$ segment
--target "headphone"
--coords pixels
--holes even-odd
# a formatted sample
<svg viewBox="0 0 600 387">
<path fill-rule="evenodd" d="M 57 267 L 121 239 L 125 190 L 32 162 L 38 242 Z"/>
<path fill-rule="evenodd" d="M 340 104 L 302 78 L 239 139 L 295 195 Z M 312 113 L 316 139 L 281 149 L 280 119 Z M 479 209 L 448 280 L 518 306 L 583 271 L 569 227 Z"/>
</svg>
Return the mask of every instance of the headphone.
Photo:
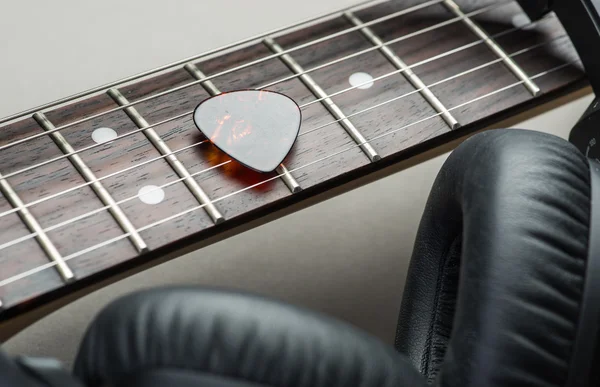
<svg viewBox="0 0 600 387">
<path fill-rule="evenodd" d="M 597 96 L 600 95 L 600 0 L 517 0 L 532 21 L 538 20 L 550 12 L 554 12 L 569 36 L 583 64 L 589 81 L 596 97 L 592 103 L 571 131 L 569 139 L 581 152 L 589 156 L 590 137 L 595 145 L 593 133 L 600 130 L 600 104 Z M 587 268 L 578 331 L 574 345 L 568 387 L 587 385 L 587 381 L 592 370 L 595 346 L 599 339 L 598 334 L 600 322 L 600 162 L 597 158 L 588 157 L 590 170 L 591 200 L 590 229 Z"/>
<path fill-rule="evenodd" d="M 590 135 L 600 128 L 600 101 L 596 98 L 571 131 L 569 141 L 587 156 L 590 174 L 590 217 L 588 246 L 584 282 L 574 343 L 572 349 L 566 387 L 588 386 L 594 371 L 594 357 L 600 356 L 600 338 L 599 334 L 600 320 L 600 160 L 589 157 Z M 561 22 L 577 51 L 585 69 L 593 90 L 598 97 L 600 90 L 600 0 L 517 0 L 532 21 L 538 20 L 550 12 L 554 12 Z M 29 374 L 49 382 L 53 386 L 80 386 L 79 382 L 74 381 L 55 364 L 23 358 L 18 360 L 18 365 Z M 0 366 L 8 362 L 0 353 Z M 95 365 L 97 361 L 89 363 Z"/>
</svg>

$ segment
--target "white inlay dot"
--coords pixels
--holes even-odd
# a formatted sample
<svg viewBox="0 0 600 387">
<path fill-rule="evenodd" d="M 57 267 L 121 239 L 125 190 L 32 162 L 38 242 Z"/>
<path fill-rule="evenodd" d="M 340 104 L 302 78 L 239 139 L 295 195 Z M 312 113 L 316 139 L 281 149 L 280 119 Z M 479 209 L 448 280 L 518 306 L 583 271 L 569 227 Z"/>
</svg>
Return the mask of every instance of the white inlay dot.
<svg viewBox="0 0 600 387">
<path fill-rule="evenodd" d="M 149 185 L 141 188 L 138 193 L 138 196 L 141 201 L 147 204 L 158 204 L 163 201 L 165 197 L 165 193 L 163 189 L 159 187 L 153 185 Z"/>
<path fill-rule="evenodd" d="M 92 133 L 92 137 L 93 141 L 99 144 L 107 142 L 113 140 L 118 136 L 116 131 L 110 128 L 97 128 L 99 129 L 95 129 Z"/>
<path fill-rule="evenodd" d="M 374 82 L 373 83 L 373 78 L 370 74 L 362 72 L 358 72 L 353 74 L 349 77 L 349 83 L 353 86 L 351 87 L 355 87 L 359 89 L 367 89 L 373 86 Z"/>
<path fill-rule="evenodd" d="M 517 28 L 521 28 L 524 30 L 530 30 L 535 28 L 535 23 L 531 23 L 531 21 L 527 15 L 522 13 L 514 16 L 513 15 L 512 21 L 513 25 Z"/>
</svg>

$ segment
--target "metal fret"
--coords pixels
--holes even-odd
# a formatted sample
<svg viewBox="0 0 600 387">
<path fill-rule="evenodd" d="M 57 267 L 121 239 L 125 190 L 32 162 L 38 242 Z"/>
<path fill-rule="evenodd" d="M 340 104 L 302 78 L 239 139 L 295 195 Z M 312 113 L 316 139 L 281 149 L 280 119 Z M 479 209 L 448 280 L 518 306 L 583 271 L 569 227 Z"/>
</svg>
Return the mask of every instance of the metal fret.
<svg viewBox="0 0 600 387">
<path fill-rule="evenodd" d="M 35 237 L 41 247 L 51 260 L 55 262 L 58 271 L 64 281 L 69 283 L 75 280 L 75 275 L 65 262 L 63 258 L 36 219 L 24 205 L 21 199 L 8 182 L 1 174 L 0 177 L 0 190 L 5 197 L 14 208 L 18 208 L 17 212 L 22 220 L 32 233 L 36 233 Z"/>
<path fill-rule="evenodd" d="M 276 169 L 276 173 L 281 176 L 281 177 L 284 182 L 288 187 L 292 193 L 297 193 L 301 191 L 302 191 L 302 189 L 300 185 L 295 179 L 284 164 L 283 163 Z"/>
<path fill-rule="evenodd" d="M 277 174 L 279 174 L 286 185 L 292 193 L 296 193 L 301 191 L 302 189 L 300 185 L 291 174 L 287 169 L 283 163 L 276 170 Z M 206 76 L 195 64 L 189 63 L 184 66 L 185 70 L 189 72 L 196 80 L 202 80 L 206 78 Z M 213 96 L 220 94 L 221 92 L 212 81 L 208 80 L 200 83 L 205 89 L 207 92 Z"/>
<path fill-rule="evenodd" d="M 302 74 L 298 77 L 316 97 L 320 99 L 322 103 L 328 110 L 339 122 L 342 126 L 354 140 L 356 143 L 361 144 L 360 147 L 369 158 L 373 162 L 381 159 L 381 157 L 359 131 L 345 115 L 342 111 L 333 101 L 328 95 L 314 80 L 310 75 L 305 73 L 305 71 L 300 64 L 295 61 L 289 54 L 284 54 L 278 57 L 296 74 Z M 281 54 L 284 50 L 273 38 L 268 37 L 263 40 L 264 44 L 276 54 Z"/>
<path fill-rule="evenodd" d="M 373 45 L 381 47 L 378 49 L 386 58 L 393 65 L 398 69 L 403 71 L 402 73 L 405 77 L 422 95 L 428 102 L 438 113 L 442 113 L 441 116 L 450 127 L 452 129 L 456 129 L 461 126 L 458 122 L 441 102 L 412 70 L 407 64 L 398 57 L 370 27 L 363 27 L 360 31 Z M 351 12 L 347 12 L 343 15 L 356 26 L 361 26 L 365 24 L 355 15 Z"/>
<path fill-rule="evenodd" d="M 90 186 L 105 206 L 109 206 L 108 210 L 124 232 L 129 234 L 129 239 L 139 253 L 143 253 L 148 251 L 148 247 L 131 222 L 126 215 L 118 205 L 112 196 L 100 182 L 93 172 L 78 154 L 72 154 L 76 151 L 60 132 L 52 132 L 50 136 L 64 154 L 71 154 L 68 158 L 86 181 L 91 182 Z M 55 127 L 43 113 L 38 112 L 32 116 L 42 128 L 47 131 L 51 131 Z"/>
<path fill-rule="evenodd" d="M 189 63 L 184 66 L 185 70 L 197 80 L 201 80 L 206 79 L 206 75 L 193 63 Z M 209 94 L 213 96 L 220 94 L 221 92 L 211 80 L 207 80 L 200 83 Z"/>
<path fill-rule="evenodd" d="M 462 17 L 463 23 L 465 23 L 468 28 L 480 38 L 483 39 L 490 49 L 498 56 L 503 59 L 504 63 L 523 83 L 533 96 L 537 96 L 541 91 L 540 89 L 509 55 L 495 42 L 493 38 L 486 33 L 480 26 L 464 14 L 458 5 L 452 0 L 444 0 L 443 3 L 446 7 L 458 17 Z"/>
<path fill-rule="evenodd" d="M 212 219 L 215 224 L 219 224 L 225 221 L 224 217 L 218 210 L 207 195 L 192 176 L 186 168 L 173 153 L 169 146 L 164 142 L 154 129 L 149 128 L 143 131 L 144 134 L 162 155 L 169 155 L 165 158 L 173 169 L 183 181 L 191 192 L 202 205 L 206 212 Z M 128 107 L 123 110 L 132 119 L 137 126 L 142 129 L 150 126 L 148 122 L 144 119 L 134 107 Z M 110 89 L 107 93 L 117 103 L 122 106 L 130 103 L 117 89 Z"/>
</svg>

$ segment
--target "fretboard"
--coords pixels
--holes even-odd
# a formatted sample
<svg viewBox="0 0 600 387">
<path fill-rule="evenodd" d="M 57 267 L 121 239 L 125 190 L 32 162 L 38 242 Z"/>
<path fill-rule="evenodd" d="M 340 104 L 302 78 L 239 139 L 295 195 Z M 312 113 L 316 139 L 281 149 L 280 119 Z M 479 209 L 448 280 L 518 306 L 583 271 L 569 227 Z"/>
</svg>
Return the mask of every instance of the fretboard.
<svg viewBox="0 0 600 387">
<path fill-rule="evenodd" d="M 1 122 L 0 137 L 0 301 L 4 314 L 31 305 L 27 302 L 123 268 L 142 263 L 272 212 L 382 168 L 443 141 L 469 133 L 497 120 L 534 106 L 544 99 L 585 85 L 585 75 L 568 37 L 553 14 L 532 25 L 515 2 L 482 0 L 393 0 L 361 6 L 312 22 L 178 65 L 87 94 L 67 103 L 50 104 L 37 111 Z M 281 166 L 271 174 L 256 173 L 229 158 L 200 134 L 191 117 L 195 107 L 209 96 L 240 89 L 264 89 L 280 92 L 294 99 L 302 110 L 302 125 L 296 144 Z"/>
</svg>

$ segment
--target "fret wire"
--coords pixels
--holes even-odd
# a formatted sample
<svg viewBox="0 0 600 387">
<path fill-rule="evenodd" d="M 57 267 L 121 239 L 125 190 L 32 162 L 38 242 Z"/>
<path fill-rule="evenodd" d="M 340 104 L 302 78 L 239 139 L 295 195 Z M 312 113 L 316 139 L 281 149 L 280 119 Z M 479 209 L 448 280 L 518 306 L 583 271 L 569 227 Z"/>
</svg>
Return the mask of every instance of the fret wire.
<svg viewBox="0 0 600 387">
<path fill-rule="evenodd" d="M 128 107 L 176 92 L 200 83 L 200 81 L 194 81 L 138 100 L 132 103 L 102 112 L 56 128 L 53 131 L 61 130 L 114 112 L 122 110 Z M 294 51 L 311 46 L 325 40 L 342 35 L 342 32 L 348 33 L 354 31 L 355 27 L 348 30 L 341 31 L 335 36 L 330 35 L 322 38 L 317 41 L 312 41 L 302 45 L 291 48 L 280 54 L 274 54 L 215 74 L 208 76 L 205 80 L 209 80 L 262 63 L 268 60 L 274 59 L 286 53 L 294 52 Z M 0 151 L 7 148 L 20 144 L 50 133 L 49 131 L 31 136 L 0 146 Z M 374 25 L 380 19 L 376 19 L 364 25 Z M 515 0 L 510 0 L 500 4 L 506 4 Z M 444 0 L 435 0 L 436 3 Z M 407 9 L 399 12 L 407 11 Z"/>
<path fill-rule="evenodd" d="M 509 58 L 501 47 L 491 38 L 485 41 L 489 48 L 498 56 L 504 59 L 504 63 L 513 74 L 525 82 L 525 85 L 528 90 L 534 96 L 538 95 L 541 91 L 539 88 L 515 62 Z M 476 35 L 482 38 L 486 38 L 490 36 L 474 21 L 467 17 L 463 19 L 464 24 Z M 452 0 L 444 0 L 444 6 L 457 16 L 464 16 L 464 14 L 458 5 Z"/>
<path fill-rule="evenodd" d="M 324 64 L 305 71 L 307 73 L 318 70 L 354 57 L 379 48 L 380 47 L 372 47 L 365 50 Z M 6 175 L 5 177 L 11 177 L 28 171 L 68 157 L 70 154 L 62 155 L 46 161 L 19 170 Z M 151 125 L 148 127 L 155 127 L 187 116 L 193 113 L 193 110 L 174 116 Z M 116 142 L 118 140 L 143 131 L 145 129 L 137 129 L 118 136 L 109 142 L 110 143 Z M 273 83 L 256 88 L 257 91 L 278 83 L 301 76 L 303 74 L 294 74 L 289 77 L 281 79 Z M 80 149 L 73 153 L 74 154 L 82 152 L 101 146 L 105 146 L 107 144 L 102 143 L 100 144 L 94 144 Z M 529 23 L 516 29 L 509 30 L 502 33 L 503 34 L 512 32 L 526 28 L 534 24 L 535 23 Z M 400 41 L 401 38 L 415 36 L 415 32 L 385 43 L 390 44 Z M 475 11 L 474 11 L 466 15 L 472 15 L 476 12 L 490 11 L 488 7 Z M 428 30 L 433 27 L 439 27 L 448 23 L 444 22 L 419 31 Z M 457 18 L 450 21 L 455 22 L 461 18 Z M 499 34 L 495 35 L 495 37 L 502 36 Z"/>
<path fill-rule="evenodd" d="M 69 261 L 87 253 L 111 244 L 128 237 L 127 233 L 122 235 L 88 248 L 72 254 L 64 258 L 65 261 Z M 4 280 L 0 281 L 0 287 L 4 286 L 41 271 L 56 265 L 56 262 L 51 262 Z M 470 104 L 520 85 L 525 84 L 522 80 L 458 105 L 449 109 L 450 111 L 461 108 Z M 138 229 L 138 232 L 142 232 L 197 210 L 204 206 L 201 205 L 181 212 L 145 226 Z M 251 189 L 279 178 L 279 176 L 275 176 L 268 179 L 215 199 L 213 202 L 221 201 L 236 195 L 247 190 Z M 433 115 L 396 129 L 381 134 L 371 139 L 372 140 L 378 139 L 387 136 L 411 126 L 432 119 L 441 115 L 441 113 L 437 113 Z M 359 147 L 360 143 L 352 146 L 291 170 L 293 172 Z M 555 67 L 551 69 L 537 74 L 529 79 L 536 79 L 562 69 L 570 65 L 581 62 L 578 59 Z"/>
<path fill-rule="evenodd" d="M 457 53 L 479 45 L 485 43 L 485 39 L 481 39 L 448 51 L 443 53 L 408 66 L 406 69 L 411 69 Z M 330 98 L 337 96 L 356 89 L 368 84 L 374 83 L 392 76 L 403 73 L 405 69 L 396 70 L 357 85 L 350 87 L 329 95 Z M 524 26 L 512 28 L 495 35 L 492 37 L 499 37 L 526 28 L 528 25 Z M 319 102 L 321 102 L 321 99 L 317 99 L 302 105 L 299 107 L 304 108 Z M 528 24 L 534 24 L 533 22 Z"/>
<path fill-rule="evenodd" d="M 4 117 L 0 119 L 0 124 L 8 122 L 45 109 L 49 108 L 81 98 L 101 91 L 105 92 L 110 88 L 129 82 L 175 67 L 181 66 L 188 62 L 200 59 L 226 50 L 244 45 L 263 38 L 267 36 L 276 34 L 296 28 L 321 20 L 325 21 L 329 18 L 334 16 L 339 15 L 348 10 L 357 10 L 372 6 L 381 3 L 387 2 L 390 0 L 367 0 L 357 4 L 332 12 L 317 17 L 313 17 L 290 25 L 285 27 L 281 27 L 274 30 L 219 47 L 185 59 L 165 65 L 97 87 L 42 105 L 8 116 Z"/>
<path fill-rule="evenodd" d="M 202 81 L 201 84 L 205 89 L 211 96 L 215 96 L 221 94 L 221 92 L 213 82 L 209 80 L 203 81 L 206 79 L 206 75 L 193 63 L 189 63 L 184 66 L 185 70 L 196 79 Z M 288 171 L 283 163 L 277 167 L 276 172 L 282 175 L 282 180 L 284 183 L 292 193 L 299 193 L 302 189 L 300 185 L 292 175 Z"/>
<path fill-rule="evenodd" d="M 369 158 L 372 163 L 381 159 L 380 155 L 377 152 L 365 139 L 363 135 L 345 115 L 341 109 L 329 98 L 327 94 L 314 80 L 310 75 L 304 74 L 299 77 L 305 85 L 317 98 L 321 98 L 322 104 L 331 114 L 335 118 L 339 120 L 340 124 L 352 138 L 357 143 L 362 144 L 361 149 Z M 284 54 L 280 58 L 283 63 L 285 63 L 290 70 L 295 73 L 300 73 L 304 72 L 303 68 L 288 54 Z M 271 38 L 267 37 L 264 41 L 265 45 L 274 52 L 279 53 L 283 52 L 283 48 Z"/>
<path fill-rule="evenodd" d="M 191 177 L 189 172 L 186 168 L 173 153 L 170 148 L 134 107 L 126 107 L 125 112 L 139 128 L 144 129 L 142 132 L 152 144 L 162 155 L 166 155 L 165 159 L 174 172 L 180 177 L 185 178 L 184 183 L 192 195 L 201 203 L 206 205 L 205 210 L 215 224 L 219 224 L 225 221 L 225 218 L 213 204 L 208 196 L 196 181 Z M 108 94 L 118 105 L 126 106 L 129 102 L 118 89 L 109 89 Z"/>
<path fill-rule="evenodd" d="M 131 242 L 139 253 L 147 252 L 148 246 L 141 237 L 135 230 L 135 228 L 129 219 L 118 205 L 116 205 L 114 198 L 98 180 L 96 176 L 79 155 L 73 155 L 68 158 L 80 174 L 87 182 L 90 182 L 90 186 L 104 205 L 110 205 L 109 211 L 115 220 L 124 232 L 129 232 L 131 236 Z M 51 133 L 51 137 L 62 152 L 66 154 L 75 152 L 71 145 L 60 132 Z M 33 116 L 34 120 L 45 130 L 50 130 L 55 127 L 43 113 L 35 113 Z"/>
<path fill-rule="evenodd" d="M 437 111 L 442 113 L 442 117 L 452 130 L 459 128 L 460 124 L 447 110 L 443 104 L 427 87 L 424 83 L 407 65 L 399 56 L 395 54 L 371 28 L 367 27 L 363 27 L 360 31 L 374 46 L 380 46 L 379 50 L 384 57 L 398 69 L 402 69 L 404 77 L 416 88 L 418 89 L 425 100 Z M 364 26 L 364 24 L 353 12 L 346 12 L 344 15 L 350 22 L 357 26 Z"/>
<path fill-rule="evenodd" d="M 452 76 L 428 85 L 429 88 L 436 86 L 457 78 L 500 62 L 503 60 L 499 58 Z M 415 90 L 354 113 L 346 117 L 349 118 L 375 109 L 406 97 L 418 92 L 420 90 Z M 165 158 L 169 155 L 166 154 L 129 167 L 102 177 L 98 179 L 100 181 L 137 168 L 155 161 Z M 61 195 L 81 188 L 90 184 L 86 183 L 81 185 L 73 187 L 63 191 L 26 204 L 25 207 L 33 206 L 42 202 L 53 199 Z M 549 44 L 559 39 L 567 37 L 566 35 L 561 35 L 546 42 L 540 43 L 510 54 L 512 58 L 538 48 Z M 299 134 L 300 137 L 334 124 L 341 120 L 337 119 L 307 131 Z M 208 142 L 208 140 L 204 140 L 184 147 L 171 152 L 174 154 L 184 151 L 193 147 L 201 145 Z M 0 214 L 0 218 L 17 210 L 13 209 Z M 230 161 L 217 165 L 221 166 L 229 163 Z M 205 171 L 212 170 L 212 167 L 206 170 L 200 171 L 200 173 Z M 179 179 L 174 182 L 182 181 L 184 179 Z M 191 175 L 196 176 L 199 172 Z"/>
<path fill-rule="evenodd" d="M 68 283 L 75 280 L 75 276 L 54 244 L 43 230 L 37 220 L 25 206 L 18 194 L 14 190 L 7 180 L 0 174 L 0 191 L 8 201 L 17 211 L 19 216 L 30 232 L 34 233 L 38 243 L 49 259 L 57 266 L 57 270 L 64 281 Z"/>
<path fill-rule="evenodd" d="M 275 172 L 281 176 L 281 178 L 291 192 L 292 193 L 298 193 L 302 191 L 302 187 L 293 176 L 286 166 L 282 163 L 276 168 Z"/>
</svg>

